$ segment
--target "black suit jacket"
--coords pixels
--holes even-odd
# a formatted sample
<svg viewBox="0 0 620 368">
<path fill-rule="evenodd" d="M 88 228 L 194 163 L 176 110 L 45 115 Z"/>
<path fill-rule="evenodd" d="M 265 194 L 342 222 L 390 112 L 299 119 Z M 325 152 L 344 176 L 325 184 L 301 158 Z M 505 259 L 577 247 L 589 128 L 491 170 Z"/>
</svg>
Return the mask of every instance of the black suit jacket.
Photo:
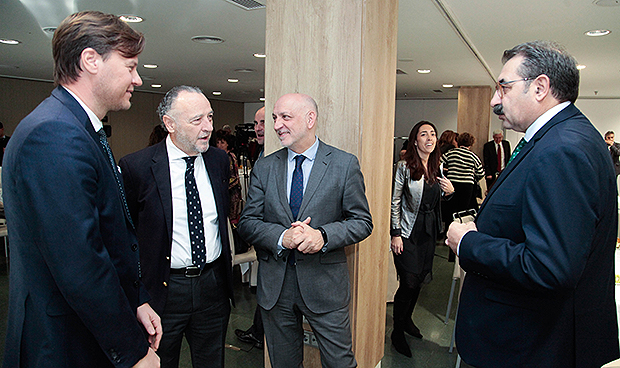
<svg viewBox="0 0 620 368">
<path fill-rule="evenodd" d="M 112 168 L 86 113 L 76 100 L 62 87 L 58 88 L 17 126 L 7 147 L 2 175 L 5 210 L 11 243 L 11 259 L 9 309 L 4 367 L 130 367 L 147 354 L 148 343 L 136 319 L 137 307 L 149 299 L 139 281 L 138 248 L 134 231 L 127 221 Z"/>
<path fill-rule="evenodd" d="M 613 143 L 613 145 L 609 147 L 611 157 L 614 167 L 616 177 L 620 174 L 620 159 L 619 161 L 620 153 L 620 143 Z"/>
<path fill-rule="evenodd" d="M 618 222 L 618 214 L 615 177 L 609 161 L 609 153 L 599 133 L 579 110 L 571 104 L 557 114 L 538 131 L 502 173 L 481 206 L 476 222 L 478 230 L 469 232 L 462 238 L 459 251 L 461 265 L 466 272 L 459 307 L 456 331 L 457 346 L 464 361 L 476 367 L 497 367 L 594 368 L 620 357 L 614 286 L 614 256 Z"/>
<path fill-rule="evenodd" d="M 497 158 L 497 152 L 495 146 L 495 141 L 486 142 L 483 147 L 483 155 L 485 175 L 487 176 L 492 175 L 494 176 L 497 172 L 498 161 Z M 504 163 L 504 168 L 508 163 L 508 161 L 511 155 L 510 144 L 508 141 L 504 140 L 500 143 L 502 143 L 502 147 Z"/>
<path fill-rule="evenodd" d="M 143 250 L 140 254 L 142 267 L 143 281 L 152 298 L 151 305 L 157 313 L 162 313 L 167 297 L 167 285 L 169 281 L 173 215 L 170 171 L 165 139 L 162 142 L 124 157 L 119 162 L 125 183 L 128 205 L 137 230 L 138 242 Z M 210 146 L 203 157 L 213 190 L 217 208 L 220 236 L 222 244 L 221 256 L 226 261 L 227 289 L 230 299 L 233 300 L 232 271 L 232 262 L 228 235 L 227 220 L 229 204 L 228 186 L 229 170 L 229 160 L 226 152 Z"/>
</svg>

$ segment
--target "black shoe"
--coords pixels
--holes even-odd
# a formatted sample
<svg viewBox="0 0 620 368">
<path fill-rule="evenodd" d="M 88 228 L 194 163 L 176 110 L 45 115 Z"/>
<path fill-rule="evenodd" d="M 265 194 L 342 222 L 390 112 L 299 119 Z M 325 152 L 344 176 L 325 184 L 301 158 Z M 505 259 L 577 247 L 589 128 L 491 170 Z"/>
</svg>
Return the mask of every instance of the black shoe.
<svg viewBox="0 0 620 368">
<path fill-rule="evenodd" d="M 396 350 L 398 352 L 410 358 L 412 357 L 412 354 L 404 334 L 402 330 L 395 330 L 391 333 L 391 338 L 392 344 Z"/>
<path fill-rule="evenodd" d="M 418 327 L 410 320 L 405 322 L 403 327 L 404 331 L 405 332 L 411 336 L 421 339 L 423 338 L 423 336 L 420 331 Z"/>
<path fill-rule="evenodd" d="M 236 328 L 235 333 L 238 339 L 243 342 L 253 344 L 255 348 L 260 349 L 262 350 L 264 345 L 262 341 L 251 332 L 251 328 L 245 331 Z"/>
</svg>

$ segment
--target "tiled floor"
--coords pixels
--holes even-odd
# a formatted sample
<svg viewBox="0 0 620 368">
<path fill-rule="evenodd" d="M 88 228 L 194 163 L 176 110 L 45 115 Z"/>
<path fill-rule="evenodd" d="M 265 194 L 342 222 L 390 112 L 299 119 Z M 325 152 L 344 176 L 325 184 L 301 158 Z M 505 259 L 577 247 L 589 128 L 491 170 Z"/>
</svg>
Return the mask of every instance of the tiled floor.
<svg viewBox="0 0 620 368">
<path fill-rule="evenodd" d="M 449 323 L 445 326 L 444 321 L 451 282 L 453 264 L 446 261 L 448 250 L 446 246 L 438 246 L 436 252 L 434 267 L 434 278 L 431 283 L 423 287 L 418 304 L 414 312 L 414 320 L 425 337 L 421 340 L 407 336 L 413 354 L 413 358 L 408 358 L 396 352 L 392 346 L 389 337 L 392 330 L 392 305 L 388 303 L 386 318 L 385 354 L 381 364 L 381 368 L 399 368 L 403 367 L 428 368 L 449 368 L 455 366 L 456 358 L 456 351 L 450 355 L 448 351 L 454 323 L 455 305 L 452 309 Z M 244 368 L 263 367 L 263 352 L 237 340 L 234 333 L 235 328 L 245 329 L 251 325 L 255 306 L 255 295 L 251 293 L 248 287 L 242 284 L 237 280 L 235 284 L 236 298 L 236 307 L 232 310 L 226 342 L 234 347 L 226 350 L 226 368 Z M 3 358 L 8 296 L 8 278 L 6 274 L 6 265 L 2 263 L 4 257 L 0 257 L 0 360 Z M 181 368 L 191 368 L 188 348 L 185 344 L 182 351 Z M 462 363 L 460 367 L 469 368 L 467 364 Z"/>
</svg>

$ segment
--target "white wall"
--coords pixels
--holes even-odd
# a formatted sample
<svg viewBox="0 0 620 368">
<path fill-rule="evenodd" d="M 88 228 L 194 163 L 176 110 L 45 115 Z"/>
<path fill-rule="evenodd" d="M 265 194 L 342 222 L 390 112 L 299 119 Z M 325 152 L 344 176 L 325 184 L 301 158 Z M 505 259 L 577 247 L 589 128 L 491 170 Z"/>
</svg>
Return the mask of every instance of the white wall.
<svg viewBox="0 0 620 368">
<path fill-rule="evenodd" d="M 255 114 L 257 110 L 264 106 L 264 103 L 260 102 L 262 103 L 245 103 L 244 106 L 244 123 L 253 123 Z M 271 114 L 266 114 L 266 116 L 271 116 Z"/>
</svg>

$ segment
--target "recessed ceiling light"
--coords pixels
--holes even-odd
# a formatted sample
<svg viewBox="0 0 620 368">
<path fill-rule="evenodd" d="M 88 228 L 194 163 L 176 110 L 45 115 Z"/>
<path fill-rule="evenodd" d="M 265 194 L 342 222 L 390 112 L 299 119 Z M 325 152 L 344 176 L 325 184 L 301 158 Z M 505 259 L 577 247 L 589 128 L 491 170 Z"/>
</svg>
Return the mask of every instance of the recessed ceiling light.
<svg viewBox="0 0 620 368">
<path fill-rule="evenodd" d="M 43 27 L 42 30 L 47 33 L 53 34 L 55 31 L 57 27 L 51 26 L 49 27 Z"/>
<path fill-rule="evenodd" d="M 221 38 L 213 36 L 212 36 L 201 35 L 203 36 L 195 36 L 191 38 L 193 42 L 208 44 L 217 44 L 222 43 L 225 41 Z"/>
<path fill-rule="evenodd" d="M 218 91 L 213 91 L 212 94 L 218 96 L 222 94 L 222 92 Z"/>
<path fill-rule="evenodd" d="M 586 65 L 580 64 L 579 64 L 575 67 L 579 70 L 581 70 L 586 68 Z"/>
<path fill-rule="evenodd" d="M 607 7 L 608 6 L 619 6 L 620 4 L 620 0 L 596 0 L 593 2 L 595 5 Z"/>
<path fill-rule="evenodd" d="M 233 78 L 229 78 L 228 81 L 230 83 L 237 83 L 240 81 L 237 79 Z"/>
<path fill-rule="evenodd" d="M 421 74 L 426 74 L 431 73 L 431 70 L 427 69 L 418 69 L 417 72 Z"/>
<path fill-rule="evenodd" d="M 160 88 L 163 86 L 160 84 L 152 84 L 151 87 L 154 88 Z"/>
<path fill-rule="evenodd" d="M 143 67 L 149 69 L 154 69 L 158 67 L 158 65 L 154 64 L 144 64 Z"/>
<path fill-rule="evenodd" d="M 257 58 L 266 58 L 266 54 L 260 53 L 254 53 L 253 56 Z"/>
<path fill-rule="evenodd" d="M 593 37 L 604 36 L 610 34 L 611 32 L 610 30 L 606 30 L 600 29 L 598 30 L 592 30 L 585 32 L 585 35 L 588 36 Z"/>
<path fill-rule="evenodd" d="M 246 68 L 239 68 L 234 70 L 235 72 L 244 73 L 251 73 L 256 71 L 254 69 Z"/>
<path fill-rule="evenodd" d="M 265 97 L 260 97 L 259 100 L 264 102 L 265 101 Z"/>
<path fill-rule="evenodd" d="M 129 23 L 138 23 L 143 22 L 143 18 L 133 15 L 120 15 L 119 18 L 123 21 Z"/>
<path fill-rule="evenodd" d="M 414 59 L 404 58 L 400 58 L 402 59 L 398 59 L 398 61 L 403 62 L 412 62 L 413 60 Z"/>
<path fill-rule="evenodd" d="M 0 38 L 0 43 L 10 45 L 16 45 L 22 42 L 12 39 L 8 39 Z"/>
<path fill-rule="evenodd" d="M 447 88 L 451 88 L 455 86 L 452 84 L 443 84 L 442 87 Z"/>
</svg>

